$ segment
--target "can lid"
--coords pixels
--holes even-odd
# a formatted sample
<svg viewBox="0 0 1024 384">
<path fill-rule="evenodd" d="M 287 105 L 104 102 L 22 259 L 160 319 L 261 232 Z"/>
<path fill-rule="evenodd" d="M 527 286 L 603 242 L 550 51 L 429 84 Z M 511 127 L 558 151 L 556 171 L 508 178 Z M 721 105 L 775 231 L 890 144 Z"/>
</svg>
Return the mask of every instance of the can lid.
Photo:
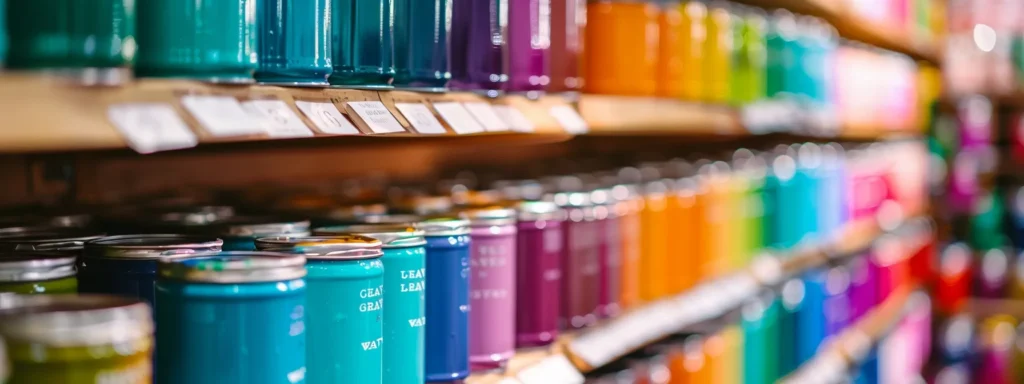
<svg viewBox="0 0 1024 384">
<path fill-rule="evenodd" d="M 84 246 L 85 242 L 101 238 L 104 234 L 82 229 L 64 228 L 54 228 L 46 230 L 6 234 L 0 234 L 0 251 L 80 251 Z"/>
<path fill-rule="evenodd" d="M 500 206 L 488 206 L 484 207 L 476 207 L 463 209 L 458 212 L 458 216 L 469 220 L 471 226 L 490 226 L 511 225 L 516 223 L 517 213 L 516 209 Z"/>
<path fill-rule="evenodd" d="M 453 236 L 466 235 L 470 233 L 470 223 L 467 219 L 452 217 L 435 217 L 422 220 L 415 224 L 416 228 L 424 231 L 425 236 Z"/>
<path fill-rule="evenodd" d="M 378 240 L 366 236 L 346 234 L 337 236 L 271 237 L 257 238 L 255 242 L 256 248 L 260 251 L 280 252 L 302 254 L 308 259 L 323 259 L 327 260 L 338 259 L 349 260 L 378 258 L 382 256 L 382 243 Z"/>
<path fill-rule="evenodd" d="M 401 212 L 406 212 L 421 215 L 437 214 L 449 211 L 453 207 L 453 202 L 449 196 L 417 195 L 412 195 L 399 198 L 392 204 L 395 209 Z"/>
<path fill-rule="evenodd" d="M 314 235 L 319 236 L 334 236 L 342 234 L 358 234 L 374 238 L 382 242 L 382 248 L 400 248 L 420 246 L 425 246 L 424 231 L 408 224 L 390 224 L 383 223 L 379 224 L 363 224 L 344 226 L 337 226 L 318 228 L 314 230 Z"/>
<path fill-rule="evenodd" d="M 517 204 L 518 216 L 518 221 L 538 221 L 542 220 L 549 221 L 562 221 L 566 219 L 567 213 L 553 202 L 545 201 L 522 201 Z"/>
<path fill-rule="evenodd" d="M 361 218 L 360 224 L 412 224 L 417 223 L 423 220 L 423 217 L 411 214 L 383 214 L 381 215 L 371 215 Z"/>
<path fill-rule="evenodd" d="M 52 280 L 75 275 L 74 264 L 76 255 L 63 253 L 18 252 L 16 253 L 0 253 L 0 282 L 26 282 Z"/>
<path fill-rule="evenodd" d="M 330 220 L 347 221 L 359 221 L 366 216 L 381 215 L 387 214 L 387 206 L 382 203 L 367 203 L 365 204 L 354 204 L 341 206 L 330 209 L 324 217 Z"/>
<path fill-rule="evenodd" d="M 473 190 L 457 191 L 452 193 L 451 198 L 455 205 L 464 206 L 474 206 L 496 204 L 503 200 L 503 195 L 501 191 L 497 189 L 492 189 L 490 190 Z"/>
<path fill-rule="evenodd" d="M 245 251 L 230 251 L 228 252 L 213 252 L 165 258 L 160 260 L 157 271 L 160 278 L 193 282 L 216 283 L 226 284 L 239 283 L 270 282 L 298 279 L 306 276 L 305 259 L 302 255 L 273 252 Z"/>
<path fill-rule="evenodd" d="M 19 341 L 58 347 L 70 347 L 118 344 L 151 338 L 153 333 L 152 315 L 149 305 L 137 299 L 114 296 L 84 294 L 86 295 L 0 295 L 0 333 L 11 343 Z"/>
<path fill-rule="evenodd" d="M 566 208 L 571 207 L 575 208 L 588 207 L 592 207 L 591 196 L 589 192 L 563 192 L 552 194 L 545 199 L 551 201 L 560 207 Z"/>
<path fill-rule="evenodd" d="M 144 235 L 127 235 L 109 236 L 86 242 L 83 255 L 89 257 L 140 259 L 159 258 L 170 256 L 220 251 L 224 242 L 217 238 L 209 236 L 169 234 L 146 234 Z"/>
<path fill-rule="evenodd" d="M 289 219 L 280 217 L 268 216 L 236 216 L 213 223 L 216 228 L 216 234 L 228 237 L 262 237 L 291 235 L 304 236 L 309 235 L 310 227 L 310 222 L 306 220 Z"/>
</svg>

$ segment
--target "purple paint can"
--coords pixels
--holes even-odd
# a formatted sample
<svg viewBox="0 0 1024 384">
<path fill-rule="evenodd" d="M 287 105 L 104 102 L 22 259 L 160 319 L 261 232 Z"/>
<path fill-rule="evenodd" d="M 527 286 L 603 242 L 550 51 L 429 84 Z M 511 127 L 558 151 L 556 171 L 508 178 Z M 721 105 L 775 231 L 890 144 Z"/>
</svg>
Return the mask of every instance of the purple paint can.
<svg viewBox="0 0 1024 384">
<path fill-rule="evenodd" d="M 1005 294 L 1009 282 L 1010 258 L 1007 252 L 1001 249 L 996 248 L 987 250 L 981 255 L 980 266 L 976 271 L 977 275 L 976 280 L 975 295 L 984 298 L 1002 298 Z"/>
<path fill-rule="evenodd" d="M 599 282 L 598 317 L 603 318 L 611 317 L 619 314 L 620 308 L 619 299 L 621 295 L 622 279 L 621 236 L 614 198 L 611 190 L 605 189 L 597 189 L 591 193 L 591 200 L 594 205 L 593 211 L 598 255 L 600 261 L 599 276 Z"/>
<path fill-rule="evenodd" d="M 524 91 L 543 91 L 549 83 L 548 66 L 551 28 L 550 23 L 551 8 L 549 0 L 509 0 L 508 9 L 508 62 L 509 77 L 506 86 L 506 90 L 515 92 Z"/>
<path fill-rule="evenodd" d="M 559 294 L 561 287 L 562 273 L 561 258 L 563 250 L 563 223 L 567 214 L 555 204 L 550 202 L 523 202 L 517 205 L 519 218 L 518 223 L 516 281 L 517 285 L 516 302 L 516 346 L 521 347 L 548 345 L 553 342 L 558 333 L 561 298 Z"/>
<path fill-rule="evenodd" d="M 470 283 L 470 367 L 472 371 L 484 371 L 502 368 L 515 353 L 516 279 L 516 210 L 502 207 L 468 209 L 460 212 L 460 216 L 469 220 L 471 228 Z"/>
<path fill-rule="evenodd" d="M 868 259 L 870 255 L 861 255 L 853 258 L 845 265 L 850 275 L 849 300 L 850 304 L 851 316 L 850 320 L 855 321 L 872 309 L 877 304 L 876 281 L 874 274 L 874 269 Z"/>
<path fill-rule="evenodd" d="M 561 328 L 566 329 L 579 329 L 593 324 L 598 320 L 601 286 L 600 280 L 601 264 L 599 248 L 599 241 L 603 234 L 601 224 L 595 221 L 593 207 L 590 194 L 585 192 L 564 192 L 553 195 L 554 202 L 567 211 L 567 217 L 563 231 L 564 249 L 562 259 L 562 284 Z"/>
</svg>

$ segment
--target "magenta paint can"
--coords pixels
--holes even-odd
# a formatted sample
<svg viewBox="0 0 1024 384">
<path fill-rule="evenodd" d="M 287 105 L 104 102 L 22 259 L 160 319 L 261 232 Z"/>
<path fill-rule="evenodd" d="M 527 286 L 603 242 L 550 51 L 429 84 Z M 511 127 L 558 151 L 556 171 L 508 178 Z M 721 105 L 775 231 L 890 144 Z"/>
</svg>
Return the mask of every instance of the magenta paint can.
<svg viewBox="0 0 1024 384">
<path fill-rule="evenodd" d="M 621 308 L 619 302 L 622 286 L 621 236 L 618 219 L 611 190 L 599 189 L 591 192 L 591 200 L 593 204 L 595 232 L 597 233 L 596 244 L 600 264 L 599 271 L 599 282 L 598 317 L 603 318 L 612 317 L 618 314 Z"/>
<path fill-rule="evenodd" d="M 496 207 L 462 210 L 460 216 L 470 220 L 471 231 L 470 278 L 469 353 L 471 371 L 485 371 L 503 368 L 507 362 L 515 354 L 516 317 L 517 213 L 515 209 Z"/>
<path fill-rule="evenodd" d="M 600 241 L 603 236 L 602 223 L 595 220 L 590 193 L 582 192 L 564 192 L 553 195 L 554 202 L 566 210 L 567 218 L 564 224 L 563 235 L 564 249 L 562 259 L 562 277 L 561 292 L 562 298 L 560 325 L 562 329 L 578 329 L 592 325 L 598 320 L 601 289 L 601 274 Z"/>
<path fill-rule="evenodd" d="M 517 285 L 516 302 L 516 347 L 544 346 L 552 343 L 558 334 L 561 299 L 560 294 L 562 273 L 561 258 L 563 250 L 563 223 L 567 214 L 555 204 L 550 202 L 523 202 L 518 204 L 518 219 L 516 281 Z"/>
<path fill-rule="evenodd" d="M 851 258 L 846 267 L 850 274 L 850 279 L 849 296 L 851 315 L 851 321 L 855 321 L 867 313 L 877 305 L 878 301 L 877 288 L 877 279 L 875 275 L 876 270 L 869 260 L 871 256 L 868 253 Z"/>
</svg>

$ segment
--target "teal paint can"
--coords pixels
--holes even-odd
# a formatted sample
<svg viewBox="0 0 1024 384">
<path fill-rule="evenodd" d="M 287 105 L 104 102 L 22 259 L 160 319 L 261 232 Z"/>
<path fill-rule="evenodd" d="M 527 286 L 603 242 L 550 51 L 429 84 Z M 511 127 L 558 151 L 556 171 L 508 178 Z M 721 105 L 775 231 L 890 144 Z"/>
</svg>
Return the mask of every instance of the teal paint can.
<svg viewBox="0 0 1024 384">
<path fill-rule="evenodd" d="M 224 251 L 251 251 L 256 250 L 255 239 L 263 237 L 296 236 L 308 236 L 310 232 L 310 222 L 306 220 L 289 219 L 273 216 L 266 217 L 254 216 L 235 216 L 222 220 L 216 221 L 210 225 L 210 230 L 208 234 L 216 236 L 224 240 Z"/>
<path fill-rule="evenodd" d="M 331 15 L 330 0 L 257 0 L 257 15 L 259 31 L 259 68 L 254 77 L 261 83 L 289 85 L 322 86 L 327 85 L 327 77 L 332 72 L 330 50 Z"/>
<path fill-rule="evenodd" d="M 144 0 L 137 3 L 137 24 L 136 39 L 138 43 L 135 72 L 140 77 L 181 78 L 224 83 L 249 83 L 253 81 L 253 74 L 258 65 L 257 46 L 256 0 L 179 1 L 175 0 Z"/>
<path fill-rule="evenodd" d="M 6 30 L 10 43 L 6 58 L 6 64 L 9 69 L 30 70 L 40 70 L 68 76 L 88 84 L 116 84 L 130 80 L 129 69 L 136 51 L 134 32 L 136 25 L 136 0 L 78 0 L 74 1 L 46 0 L 18 1 L 6 1 Z"/>
<path fill-rule="evenodd" d="M 381 88 L 389 88 L 395 74 L 393 36 L 394 31 L 393 0 L 332 0 L 331 38 L 333 71 L 328 80 L 333 85 L 342 85 Z"/>
<path fill-rule="evenodd" d="M 314 230 L 314 234 L 320 236 L 328 236 L 346 233 L 365 235 L 381 241 L 383 250 L 384 280 L 384 302 L 386 306 L 384 314 L 383 384 L 424 383 L 425 357 L 425 261 L 426 257 L 424 232 L 410 225 L 380 224 L 364 224 L 360 225 L 321 228 Z"/>
<path fill-rule="evenodd" d="M 353 384 L 378 384 L 382 379 L 384 266 L 381 260 L 381 242 L 373 238 L 355 235 L 308 237 L 273 237 L 256 239 L 256 247 L 262 251 L 269 251 L 301 254 L 307 258 L 307 303 L 306 307 L 307 355 L 306 379 L 308 384 L 348 383 Z"/>
<path fill-rule="evenodd" d="M 160 346 L 156 358 L 156 384 L 207 384 L 304 383 L 306 373 L 306 334 L 305 329 L 306 277 L 305 258 L 299 255 L 265 252 L 220 252 L 169 258 L 159 261 L 156 288 L 156 343 Z"/>
</svg>

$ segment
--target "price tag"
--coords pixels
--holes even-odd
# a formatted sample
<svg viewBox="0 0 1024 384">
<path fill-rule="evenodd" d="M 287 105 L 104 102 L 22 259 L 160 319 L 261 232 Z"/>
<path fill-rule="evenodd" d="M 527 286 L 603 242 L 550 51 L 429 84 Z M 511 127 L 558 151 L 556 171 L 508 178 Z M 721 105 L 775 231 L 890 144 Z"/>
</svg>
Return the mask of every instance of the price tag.
<svg viewBox="0 0 1024 384">
<path fill-rule="evenodd" d="M 264 120 L 267 131 L 270 137 L 277 138 L 312 137 L 313 133 L 293 110 L 283 100 L 249 100 L 241 103 L 244 108 L 258 118 Z"/>
<path fill-rule="evenodd" d="M 261 134 L 266 133 L 266 123 L 254 117 L 242 107 L 240 103 L 234 97 L 226 96 L 189 95 L 181 98 L 182 104 L 199 122 L 210 134 L 220 137 Z"/>
<path fill-rule="evenodd" d="M 342 135 L 359 134 L 361 133 L 336 107 L 332 102 L 320 102 L 296 101 L 296 105 L 304 115 L 312 121 L 321 132 L 329 134 L 338 134 Z"/>
<path fill-rule="evenodd" d="M 767 100 L 745 105 L 741 110 L 741 120 L 743 124 L 751 133 L 758 134 L 762 134 L 790 129 L 800 125 L 803 120 L 802 114 L 800 109 L 795 103 L 785 100 Z"/>
<path fill-rule="evenodd" d="M 588 125 L 575 109 L 568 105 L 558 105 L 550 108 L 549 112 L 568 133 L 573 134 L 583 134 L 589 131 Z"/>
<path fill-rule="evenodd" d="M 361 118 L 374 133 L 390 133 L 405 132 L 405 130 L 381 101 L 351 101 L 346 104 Z"/>
<path fill-rule="evenodd" d="M 569 360 L 567 357 L 561 354 L 556 354 L 545 358 L 539 362 L 520 371 L 516 376 L 522 384 L 547 384 L 551 383 L 568 384 L 580 384 L 584 383 L 584 377 Z"/>
<path fill-rule="evenodd" d="M 500 119 L 507 123 L 513 131 L 522 132 L 533 132 L 535 128 L 532 122 L 519 110 L 511 106 L 505 105 L 494 105 L 493 109 Z"/>
<path fill-rule="evenodd" d="M 138 152 L 144 154 L 162 151 L 194 147 L 198 141 L 195 135 L 178 115 L 171 105 L 162 103 L 125 103 L 112 105 L 108 109 L 108 117 L 117 130 L 121 132 L 129 147 Z"/>
<path fill-rule="evenodd" d="M 470 113 L 484 128 L 487 132 L 501 132 L 508 131 L 510 128 L 509 124 L 502 120 L 488 102 L 468 102 L 463 104 Z"/>
<path fill-rule="evenodd" d="M 467 111 L 463 105 L 457 102 L 440 102 L 432 104 L 438 113 L 457 134 L 467 134 L 480 133 L 485 131 L 483 126 L 475 120 L 471 114 Z"/>
<path fill-rule="evenodd" d="M 445 134 L 447 132 L 443 125 L 437 119 L 427 105 L 420 103 L 396 103 L 395 106 L 410 123 L 415 130 L 422 134 Z"/>
</svg>

